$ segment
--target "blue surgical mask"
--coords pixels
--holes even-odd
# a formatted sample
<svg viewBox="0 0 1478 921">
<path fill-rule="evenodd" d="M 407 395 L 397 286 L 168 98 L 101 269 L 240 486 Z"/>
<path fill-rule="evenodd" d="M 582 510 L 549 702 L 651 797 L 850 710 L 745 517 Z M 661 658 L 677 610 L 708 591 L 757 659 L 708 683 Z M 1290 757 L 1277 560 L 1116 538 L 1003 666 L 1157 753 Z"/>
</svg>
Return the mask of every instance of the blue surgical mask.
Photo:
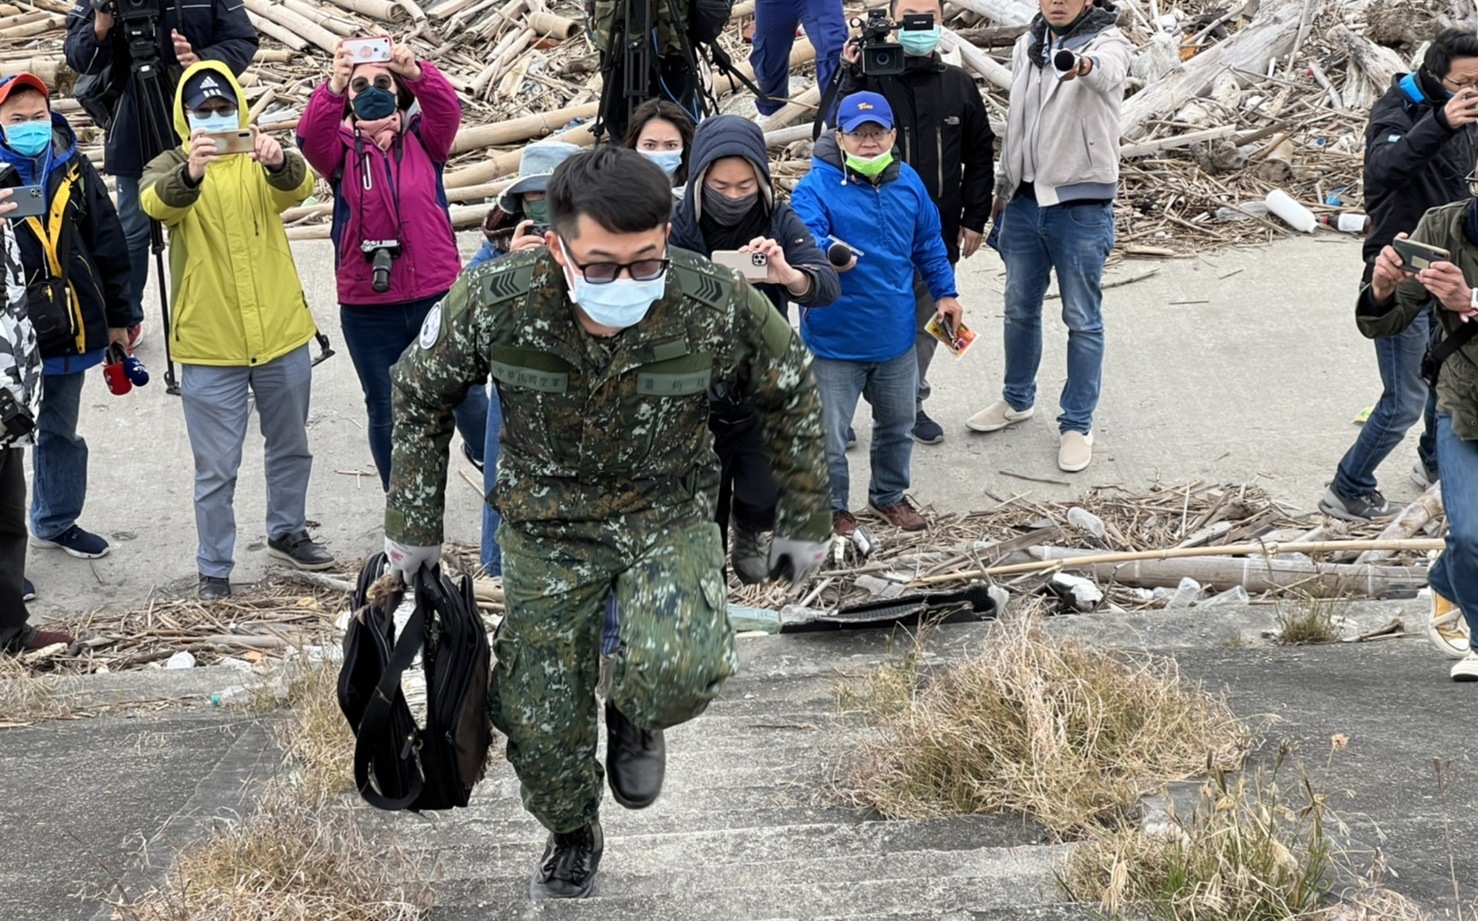
<svg viewBox="0 0 1478 921">
<path fill-rule="evenodd" d="M 53 131 L 50 119 L 42 121 L 32 121 L 5 126 L 4 135 L 7 146 L 20 155 L 28 157 L 36 157 L 42 154 L 51 143 Z"/>
<path fill-rule="evenodd" d="M 236 111 L 226 113 L 213 112 L 203 115 L 197 114 L 193 112 L 187 113 L 187 122 L 192 134 L 199 129 L 209 133 L 216 133 L 238 131 L 240 127 Z"/>
<path fill-rule="evenodd" d="M 398 106 L 395 94 L 376 86 L 369 86 L 355 96 L 351 104 L 354 113 L 359 119 L 367 121 L 377 121 L 390 116 L 396 112 Z"/>
<path fill-rule="evenodd" d="M 624 277 L 602 284 L 593 284 L 584 279 L 576 267 L 562 239 L 560 245 L 567 263 L 566 270 L 573 301 L 598 325 L 619 329 L 626 329 L 639 323 L 649 311 L 651 306 L 665 294 L 666 274 L 647 281 L 640 281 Z"/>
<path fill-rule="evenodd" d="M 922 57 L 927 56 L 934 52 L 940 41 L 941 33 L 941 28 L 937 25 L 929 29 L 900 29 L 897 34 L 899 42 L 906 56 Z"/>
<path fill-rule="evenodd" d="M 673 177 L 681 166 L 683 158 L 683 151 L 639 151 L 662 169 L 669 177 Z"/>
</svg>

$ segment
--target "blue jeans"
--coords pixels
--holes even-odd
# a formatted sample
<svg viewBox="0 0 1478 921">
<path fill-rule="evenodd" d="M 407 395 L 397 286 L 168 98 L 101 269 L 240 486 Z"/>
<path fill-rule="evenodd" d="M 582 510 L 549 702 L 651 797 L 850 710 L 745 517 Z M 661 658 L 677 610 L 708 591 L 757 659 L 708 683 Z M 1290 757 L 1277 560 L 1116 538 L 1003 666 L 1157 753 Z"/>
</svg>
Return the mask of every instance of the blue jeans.
<svg viewBox="0 0 1478 921">
<path fill-rule="evenodd" d="M 806 35 L 816 51 L 817 84 L 824 92 L 837 68 L 848 33 L 842 0 L 756 0 L 753 51 L 750 56 L 758 88 L 773 102 L 756 101 L 760 114 L 769 115 L 779 110 L 789 97 L 790 56 L 794 44 L 797 25 L 803 23 Z"/>
<path fill-rule="evenodd" d="M 1478 653 L 1478 441 L 1463 441 L 1453 432 L 1450 415 L 1440 413 L 1436 418 L 1436 438 L 1438 459 L 1442 472 L 1441 489 L 1448 526 L 1445 549 L 1432 566 L 1429 573 L 1429 583 L 1435 591 L 1454 602 L 1461 609 L 1469 627 L 1471 648 Z"/>
<path fill-rule="evenodd" d="M 849 475 L 846 453 L 847 432 L 854 415 L 859 394 L 873 407 L 874 426 L 870 449 L 871 474 L 868 493 L 871 503 L 883 507 L 899 503 L 910 485 L 911 431 L 914 421 L 918 383 L 917 364 L 912 342 L 899 358 L 877 363 L 815 358 L 813 366 L 822 405 L 833 512 L 848 509 Z"/>
<path fill-rule="evenodd" d="M 131 311 L 131 326 L 142 322 L 144 315 L 142 303 L 143 293 L 147 283 L 151 241 L 150 220 L 142 210 L 140 200 L 139 178 L 135 177 L 117 176 L 118 211 L 129 253 L 131 269 L 129 291 L 129 303 Z"/>
<path fill-rule="evenodd" d="M 1402 441 L 1410 427 L 1425 416 L 1424 432 L 1418 445 L 1420 462 L 1428 468 L 1438 468 L 1435 428 L 1435 395 L 1420 373 L 1421 361 L 1427 347 L 1432 320 L 1430 311 L 1424 311 L 1400 334 L 1375 339 L 1374 343 L 1383 390 L 1379 399 L 1356 439 L 1339 463 L 1332 487 L 1342 496 L 1353 498 L 1368 495 L 1377 488 L 1376 469 Z"/>
<path fill-rule="evenodd" d="M 501 521 L 500 514 L 494 506 L 492 500 L 497 478 L 497 468 L 500 451 L 500 439 L 502 420 L 501 403 L 495 386 L 489 391 L 483 459 L 484 465 L 484 501 L 480 562 L 483 569 L 490 575 L 501 575 L 501 551 L 496 539 L 496 533 Z"/>
<path fill-rule="evenodd" d="M 34 480 L 30 509 L 31 532 L 38 538 L 50 540 L 75 525 L 83 509 L 87 488 L 88 445 L 76 431 L 85 371 L 70 374 L 44 375 L 43 398 L 36 423 L 37 435 L 33 459 Z"/>
<path fill-rule="evenodd" d="M 400 304 L 368 306 L 341 305 L 341 325 L 345 342 L 361 384 L 368 415 L 370 449 L 384 489 L 388 491 L 391 456 L 392 415 L 390 369 L 408 345 L 416 341 L 426 314 L 440 300 L 438 296 Z M 456 410 L 456 424 L 475 461 L 482 464 L 488 412 L 486 386 L 473 386 Z"/>
<path fill-rule="evenodd" d="M 1005 382 L 1002 395 L 1013 410 L 1022 411 L 1034 405 L 1036 397 L 1036 377 L 1042 354 L 1042 308 L 1051 275 L 1055 269 L 1061 294 L 1063 323 L 1068 327 L 1067 375 L 1060 399 L 1061 412 L 1057 420 L 1060 430 L 1089 433 L 1100 392 L 1104 344 L 1101 284 L 1104 263 L 1113 246 L 1116 230 L 1111 202 L 1040 207 L 1033 198 L 1024 194 L 1011 201 L 1003 213 L 999 247 L 1006 269 L 1004 340 L 1005 352 Z"/>
</svg>

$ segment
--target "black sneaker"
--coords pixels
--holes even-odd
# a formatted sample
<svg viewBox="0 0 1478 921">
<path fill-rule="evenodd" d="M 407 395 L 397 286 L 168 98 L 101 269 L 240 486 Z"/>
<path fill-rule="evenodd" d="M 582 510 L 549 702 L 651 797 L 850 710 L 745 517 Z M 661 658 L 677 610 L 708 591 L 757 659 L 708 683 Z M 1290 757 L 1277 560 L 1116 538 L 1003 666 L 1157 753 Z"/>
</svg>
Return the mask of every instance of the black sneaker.
<svg viewBox="0 0 1478 921">
<path fill-rule="evenodd" d="M 547 845 L 530 885 L 530 897 L 534 900 L 584 898 L 593 892 L 596 872 L 603 852 L 603 833 L 598 820 L 574 832 L 550 834 Z"/>
<path fill-rule="evenodd" d="M 224 578 L 200 575 L 197 592 L 197 597 L 203 601 L 213 601 L 231 597 L 232 591 L 228 579 Z"/>
<path fill-rule="evenodd" d="M 912 436 L 917 442 L 927 445 L 939 444 L 944 438 L 943 428 L 922 410 L 917 411 L 915 424 L 912 430 Z"/>
<path fill-rule="evenodd" d="M 751 531 L 735 525 L 732 530 L 731 558 L 733 567 L 741 582 L 751 585 L 765 581 L 769 576 L 768 548 L 761 532 Z"/>
<path fill-rule="evenodd" d="M 1319 503 L 1319 509 L 1330 516 L 1348 521 L 1358 522 L 1380 520 L 1394 517 L 1397 513 L 1378 490 L 1373 490 L 1364 496 L 1352 498 L 1343 496 L 1330 483 Z"/>
<path fill-rule="evenodd" d="M 27 578 L 23 577 L 22 584 L 22 601 L 30 601 L 36 599 L 36 592 L 33 583 Z"/>
<path fill-rule="evenodd" d="M 311 571 L 328 569 L 335 565 L 334 557 L 321 545 L 311 540 L 305 529 L 268 540 L 268 550 L 270 555 L 286 561 L 298 569 Z"/>
<path fill-rule="evenodd" d="M 643 730 L 630 723 L 609 700 L 605 707 L 606 723 L 608 734 L 606 773 L 612 795 L 620 805 L 628 809 L 641 809 L 651 805 L 660 795 L 665 772 L 665 742 L 662 730 Z"/>
</svg>

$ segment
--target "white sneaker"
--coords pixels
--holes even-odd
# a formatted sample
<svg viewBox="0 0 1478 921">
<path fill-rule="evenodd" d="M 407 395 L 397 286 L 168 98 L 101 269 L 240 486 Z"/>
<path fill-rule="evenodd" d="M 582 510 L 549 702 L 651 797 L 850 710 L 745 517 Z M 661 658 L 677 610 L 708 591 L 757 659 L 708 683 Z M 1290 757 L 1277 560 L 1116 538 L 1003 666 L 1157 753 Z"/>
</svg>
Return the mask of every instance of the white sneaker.
<svg viewBox="0 0 1478 921">
<path fill-rule="evenodd" d="M 1091 433 L 1086 434 L 1070 429 L 1061 436 L 1058 461 L 1059 468 L 1065 472 L 1078 472 L 1089 466 L 1092 460 L 1093 437 Z"/>
<path fill-rule="evenodd" d="M 1004 399 L 999 399 L 969 418 L 966 422 L 967 427 L 974 431 L 986 433 L 997 431 L 1011 425 L 1031 418 L 1034 413 L 1034 406 L 1021 411 L 1014 411 Z"/>
<path fill-rule="evenodd" d="M 1469 652 L 1466 656 L 1452 666 L 1450 674 L 1452 680 L 1461 682 L 1478 681 L 1478 653 Z"/>
<path fill-rule="evenodd" d="M 1431 598 L 1431 616 L 1427 621 L 1425 627 L 1426 638 L 1438 651 L 1451 658 L 1462 659 L 1471 652 L 1469 628 L 1462 612 L 1456 604 L 1433 589 L 1423 589 Z"/>
</svg>

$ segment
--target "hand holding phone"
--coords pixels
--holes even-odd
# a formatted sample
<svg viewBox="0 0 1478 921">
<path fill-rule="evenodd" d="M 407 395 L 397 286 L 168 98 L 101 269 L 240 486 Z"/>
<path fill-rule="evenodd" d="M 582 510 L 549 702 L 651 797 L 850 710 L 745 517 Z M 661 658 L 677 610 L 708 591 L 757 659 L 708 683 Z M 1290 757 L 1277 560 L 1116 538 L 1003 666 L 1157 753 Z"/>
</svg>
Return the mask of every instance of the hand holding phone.
<svg viewBox="0 0 1478 921">
<path fill-rule="evenodd" d="M 1392 246 L 1402 258 L 1401 271 L 1416 273 L 1429 268 L 1433 263 L 1441 261 L 1451 261 L 1451 254 L 1445 249 L 1415 240 L 1398 238 L 1392 241 Z"/>
<path fill-rule="evenodd" d="M 748 281 L 764 281 L 769 273 L 769 261 L 766 253 L 734 250 L 714 250 L 709 257 L 713 263 L 727 267 L 737 272 Z"/>
<path fill-rule="evenodd" d="M 369 63 L 389 63 L 392 58 L 392 40 L 388 37 L 365 37 L 344 39 L 342 45 L 354 65 Z"/>
<path fill-rule="evenodd" d="M 22 185 L 6 189 L 10 206 L 4 216 L 10 219 L 17 220 L 45 215 L 47 208 L 47 198 L 45 188 L 39 185 Z"/>
<path fill-rule="evenodd" d="M 203 136 L 210 138 L 214 143 L 217 155 L 242 154 L 252 153 L 256 145 L 255 137 L 250 129 L 242 129 L 233 131 L 208 133 Z"/>
</svg>

